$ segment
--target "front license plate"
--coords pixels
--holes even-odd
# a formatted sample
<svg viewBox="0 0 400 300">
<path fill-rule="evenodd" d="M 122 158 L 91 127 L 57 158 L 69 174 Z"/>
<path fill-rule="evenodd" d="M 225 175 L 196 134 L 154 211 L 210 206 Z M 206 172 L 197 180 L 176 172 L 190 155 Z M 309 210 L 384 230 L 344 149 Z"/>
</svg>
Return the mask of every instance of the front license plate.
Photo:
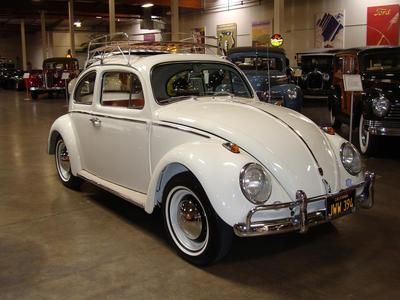
<svg viewBox="0 0 400 300">
<path fill-rule="evenodd" d="M 337 195 L 331 196 L 327 198 L 327 213 L 328 217 L 332 218 L 336 218 L 350 213 L 352 212 L 354 207 L 355 207 L 355 190 L 351 190 Z"/>
</svg>

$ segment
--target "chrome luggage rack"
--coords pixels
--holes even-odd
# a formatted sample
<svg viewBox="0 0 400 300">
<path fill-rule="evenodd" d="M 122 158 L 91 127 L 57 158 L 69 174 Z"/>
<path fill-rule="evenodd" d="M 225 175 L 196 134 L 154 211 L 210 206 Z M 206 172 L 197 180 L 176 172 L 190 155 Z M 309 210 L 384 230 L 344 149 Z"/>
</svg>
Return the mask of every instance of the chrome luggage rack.
<svg viewBox="0 0 400 300">
<path fill-rule="evenodd" d="M 195 36 L 181 33 L 177 35 L 185 35 L 187 36 L 177 41 L 172 41 L 167 37 L 171 34 L 165 33 L 151 33 L 152 37 L 153 38 L 157 37 L 157 41 L 147 41 L 145 37 L 150 35 L 149 33 L 143 34 L 129 34 L 122 32 L 112 34 L 104 35 L 91 40 L 88 45 L 87 55 L 87 59 L 84 67 L 85 69 L 94 63 L 100 61 L 102 64 L 106 59 L 116 55 L 121 55 L 125 60 L 128 65 L 132 56 L 138 56 L 171 53 L 192 53 L 203 54 L 207 53 L 216 55 L 216 46 L 196 42 Z"/>
</svg>

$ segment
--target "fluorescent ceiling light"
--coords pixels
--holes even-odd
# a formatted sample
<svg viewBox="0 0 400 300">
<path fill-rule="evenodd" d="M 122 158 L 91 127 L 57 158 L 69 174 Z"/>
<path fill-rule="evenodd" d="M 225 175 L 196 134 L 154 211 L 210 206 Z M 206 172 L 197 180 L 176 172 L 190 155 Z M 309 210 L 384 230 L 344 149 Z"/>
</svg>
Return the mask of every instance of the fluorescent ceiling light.
<svg viewBox="0 0 400 300">
<path fill-rule="evenodd" d="M 97 19 L 102 19 L 104 17 L 100 16 L 96 16 Z"/>
<path fill-rule="evenodd" d="M 141 6 L 144 8 L 146 8 L 154 6 L 154 4 L 152 3 L 146 3 Z"/>
</svg>

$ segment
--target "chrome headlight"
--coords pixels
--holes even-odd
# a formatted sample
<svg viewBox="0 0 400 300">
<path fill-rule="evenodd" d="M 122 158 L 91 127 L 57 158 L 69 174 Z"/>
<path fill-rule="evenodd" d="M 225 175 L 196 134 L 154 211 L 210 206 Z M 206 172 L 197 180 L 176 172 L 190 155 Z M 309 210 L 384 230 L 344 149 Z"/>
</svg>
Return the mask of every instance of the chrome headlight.
<svg viewBox="0 0 400 300">
<path fill-rule="evenodd" d="M 292 99 L 296 99 L 297 95 L 297 89 L 295 88 L 291 89 L 288 89 L 287 92 L 287 96 L 288 94 L 289 99 L 294 100 Z"/>
<path fill-rule="evenodd" d="M 373 112 L 376 116 L 381 117 L 385 116 L 388 112 L 390 108 L 390 101 L 386 98 L 383 96 L 378 97 L 380 98 L 374 98 L 372 101 L 372 108 Z"/>
<path fill-rule="evenodd" d="M 330 75 L 327 73 L 323 73 L 322 77 L 324 81 L 328 81 L 330 79 Z"/>
<path fill-rule="evenodd" d="M 253 203 L 257 204 L 261 204 L 267 201 L 271 195 L 272 187 L 271 176 L 265 171 L 263 167 L 255 163 L 249 163 L 242 168 L 240 175 L 240 186 L 243 193 L 248 200 Z"/>
<path fill-rule="evenodd" d="M 360 155 L 357 150 L 351 143 L 347 142 L 346 142 L 342 144 L 340 151 L 340 157 L 343 165 L 346 170 L 352 175 L 356 175 L 361 172 L 361 159 Z"/>
</svg>

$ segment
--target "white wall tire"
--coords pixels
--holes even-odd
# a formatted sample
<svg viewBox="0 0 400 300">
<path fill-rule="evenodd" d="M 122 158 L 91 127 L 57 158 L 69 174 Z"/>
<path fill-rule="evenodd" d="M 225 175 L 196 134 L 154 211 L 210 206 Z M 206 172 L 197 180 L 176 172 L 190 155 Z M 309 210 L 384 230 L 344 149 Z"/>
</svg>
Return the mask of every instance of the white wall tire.
<svg viewBox="0 0 400 300">
<path fill-rule="evenodd" d="M 232 239 L 232 228 L 221 220 L 216 214 L 199 182 L 194 178 L 192 174 L 187 172 L 176 176 L 171 179 L 164 190 L 162 208 L 165 231 L 171 243 L 180 255 L 186 260 L 196 265 L 206 265 L 215 262 L 221 258 L 229 251 Z"/>
<path fill-rule="evenodd" d="M 359 145 L 360 151 L 362 154 L 369 155 L 376 153 L 377 149 L 377 139 L 378 137 L 371 134 L 366 130 L 365 130 L 363 125 L 364 121 L 364 118 L 362 114 L 361 114 L 360 118 L 358 135 L 359 137 Z"/>
<path fill-rule="evenodd" d="M 81 179 L 73 175 L 71 171 L 71 167 L 70 163 L 68 150 L 62 138 L 59 138 L 56 143 L 55 150 L 55 158 L 56 168 L 58 176 L 63 184 L 68 187 L 75 189 L 79 188 L 81 183 Z"/>
</svg>

